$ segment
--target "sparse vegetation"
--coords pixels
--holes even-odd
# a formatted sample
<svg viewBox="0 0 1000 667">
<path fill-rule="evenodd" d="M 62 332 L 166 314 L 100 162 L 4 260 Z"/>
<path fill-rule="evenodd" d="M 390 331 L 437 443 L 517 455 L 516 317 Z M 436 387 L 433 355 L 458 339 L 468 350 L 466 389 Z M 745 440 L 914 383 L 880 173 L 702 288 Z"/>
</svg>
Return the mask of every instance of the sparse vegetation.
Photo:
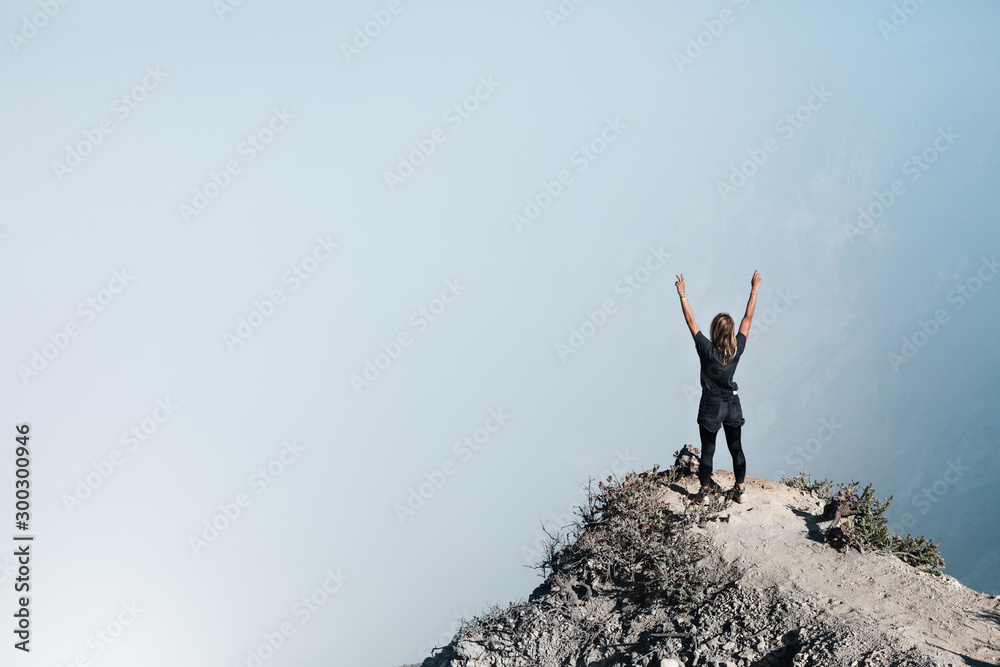
<svg viewBox="0 0 1000 667">
<path fill-rule="evenodd" d="M 911 565 L 931 574 L 940 575 L 944 564 L 936 543 L 925 537 L 908 534 L 904 537 L 893 534 L 888 530 L 885 514 L 892 500 L 892 495 L 883 501 L 878 499 L 871 484 L 858 491 L 859 482 L 853 481 L 849 484 L 838 484 L 838 493 L 832 494 L 833 484 L 829 479 L 813 480 L 809 474 L 803 471 L 794 476 L 782 475 L 781 483 L 830 500 L 825 513 L 830 514 L 838 505 L 848 511 L 841 511 L 845 519 L 842 525 L 836 520 L 827 533 L 827 541 L 837 547 L 852 547 L 862 552 L 871 551 L 895 555 Z"/>
<path fill-rule="evenodd" d="M 936 575 L 940 575 L 945 563 L 938 549 L 940 542 L 935 543 L 924 536 L 912 536 L 909 532 L 905 538 L 897 535 L 890 535 L 890 543 L 888 547 L 892 553 L 920 570 Z"/>
<path fill-rule="evenodd" d="M 945 563 L 938 549 L 939 543 L 935 543 L 923 536 L 915 537 L 908 533 L 905 538 L 891 533 L 887 526 L 887 518 L 883 515 L 890 505 L 893 496 L 881 501 L 876 497 L 872 483 L 866 486 L 858 493 L 859 482 L 853 481 L 849 484 L 840 484 L 838 494 L 840 504 L 855 512 L 842 526 L 839 537 L 846 546 L 853 547 L 861 551 L 875 551 L 894 554 L 911 565 L 931 574 L 940 575 Z"/>
<path fill-rule="evenodd" d="M 833 488 L 833 482 L 827 479 L 819 480 L 813 480 L 809 474 L 803 471 L 793 476 L 789 476 L 783 473 L 780 482 L 784 484 L 818 496 L 824 498 L 829 498 Z"/>
<path fill-rule="evenodd" d="M 589 486 L 586 506 L 578 508 L 579 519 L 567 532 L 549 536 L 545 560 L 538 566 L 546 574 L 551 586 L 559 587 L 571 602 L 576 602 L 580 596 L 588 596 L 594 589 L 614 587 L 642 595 L 660 595 L 671 603 L 690 606 L 701 600 L 705 573 L 695 564 L 704 554 L 701 538 L 685 530 L 689 526 L 710 520 L 730 503 L 724 496 L 712 494 L 703 505 L 691 504 L 681 513 L 673 513 L 657 498 L 662 483 L 676 480 L 677 471 L 660 472 L 658 466 L 640 473 L 631 472 L 618 479 L 613 477 Z"/>
</svg>

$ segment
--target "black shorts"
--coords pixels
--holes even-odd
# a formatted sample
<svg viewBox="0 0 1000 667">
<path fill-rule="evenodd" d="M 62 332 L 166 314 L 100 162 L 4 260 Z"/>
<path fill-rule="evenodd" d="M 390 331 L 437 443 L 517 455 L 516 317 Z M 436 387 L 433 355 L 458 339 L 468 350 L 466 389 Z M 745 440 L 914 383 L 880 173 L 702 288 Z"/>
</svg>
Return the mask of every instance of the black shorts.
<svg viewBox="0 0 1000 667">
<path fill-rule="evenodd" d="M 731 426 L 741 426 L 745 423 L 739 398 L 735 392 L 729 392 L 722 394 L 703 392 L 698 411 L 698 424 L 711 432 L 716 432 L 725 424 Z"/>
</svg>

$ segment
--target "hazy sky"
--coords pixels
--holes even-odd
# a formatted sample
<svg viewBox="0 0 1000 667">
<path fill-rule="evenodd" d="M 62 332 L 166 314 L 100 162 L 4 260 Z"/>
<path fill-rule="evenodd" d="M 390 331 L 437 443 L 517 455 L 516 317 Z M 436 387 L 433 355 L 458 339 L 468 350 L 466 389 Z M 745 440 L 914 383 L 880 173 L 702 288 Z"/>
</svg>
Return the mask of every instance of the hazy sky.
<svg viewBox="0 0 1000 667">
<path fill-rule="evenodd" d="M 541 580 L 532 568 L 540 525 L 565 521 L 587 478 L 670 463 L 672 452 L 697 441 L 698 360 L 672 283 L 683 271 L 697 322 L 706 331 L 716 312 L 742 316 L 755 268 L 764 276 L 751 336 L 738 370 L 749 476 L 777 479 L 782 472 L 875 483 L 897 530 L 941 539 L 948 573 L 979 590 L 1000 594 L 1000 526 L 995 518 L 1000 430 L 997 185 L 1000 174 L 1000 5 L 989 0 L 876 2 L 439 2 L 408 0 L 340 3 L 207 0 L 154 3 L 13 0 L 2 5 L 0 267 L 4 284 L 0 404 L 8 440 L 1 458 L 0 609 L 9 626 L 16 607 L 13 535 L 31 535 L 31 654 L 3 647 L 5 665 L 393 665 L 418 661 L 451 637 L 458 617 L 527 596 Z M 30 527 L 15 529 L 15 426 L 30 425 Z M 732 468 L 722 445 L 716 466 Z"/>
</svg>

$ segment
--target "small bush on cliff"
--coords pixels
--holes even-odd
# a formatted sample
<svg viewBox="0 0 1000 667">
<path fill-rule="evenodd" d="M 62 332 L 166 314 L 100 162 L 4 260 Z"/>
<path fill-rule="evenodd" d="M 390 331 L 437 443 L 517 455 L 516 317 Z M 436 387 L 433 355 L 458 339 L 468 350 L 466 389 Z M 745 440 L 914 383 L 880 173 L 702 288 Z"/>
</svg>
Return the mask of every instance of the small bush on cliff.
<svg viewBox="0 0 1000 667">
<path fill-rule="evenodd" d="M 661 595 L 673 603 L 689 606 L 701 600 L 706 573 L 695 564 L 705 554 L 702 539 L 684 529 L 693 522 L 702 523 L 727 502 L 717 498 L 710 504 L 689 507 L 683 514 L 674 514 L 658 499 L 661 485 L 675 476 L 672 472 L 660 472 L 656 467 L 639 473 L 631 472 L 620 478 L 609 477 L 595 486 L 589 484 L 586 506 L 578 508 L 579 520 L 564 534 L 550 535 L 546 549 L 547 557 L 538 567 L 566 591 L 588 592 L 598 587 L 613 587 L 644 595 Z"/>
<path fill-rule="evenodd" d="M 827 479 L 819 480 L 813 480 L 809 474 L 803 471 L 793 476 L 782 474 L 781 483 L 824 498 L 829 498 L 833 487 L 833 482 Z"/>
<path fill-rule="evenodd" d="M 909 534 L 905 538 L 891 533 L 887 526 L 887 519 L 884 515 L 892 500 L 892 495 L 881 502 L 876 496 L 871 483 L 858 492 L 859 482 L 853 481 L 849 484 L 839 484 L 839 490 L 834 499 L 841 505 L 851 510 L 850 521 L 842 525 L 841 534 L 846 545 L 862 551 L 872 550 L 895 555 L 916 568 L 939 576 L 945 563 L 938 549 L 939 543 L 935 543 L 923 536 L 915 537 Z"/>
</svg>

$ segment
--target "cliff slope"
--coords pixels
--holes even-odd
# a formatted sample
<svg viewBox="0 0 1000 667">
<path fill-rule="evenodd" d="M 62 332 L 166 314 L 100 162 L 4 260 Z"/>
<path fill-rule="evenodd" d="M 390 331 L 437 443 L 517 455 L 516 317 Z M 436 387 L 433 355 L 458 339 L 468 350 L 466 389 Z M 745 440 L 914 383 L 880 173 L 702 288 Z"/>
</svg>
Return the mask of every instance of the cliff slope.
<svg viewBox="0 0 1000 667">
<path fill-rule="evenodd" d="M 575 551 L 589 575 L 576 577 L 569 568 L 560 577 L 557 557 L 546 581 L 526 600 L 472 619 L 447 646 L 422 662 L 422 667 L 514 667 L 570 665 L 677 667 L 681 665 L 759 666 L 784 665 L 877 666 L 1000 665 L 1000 598 L 970 590 L 951 577 L 923 572 L 893 554 L 833 548 L 824 538 L 829 521 L 822 519 L 826 499 L 774 481 L 747 478 L 747 503 L 718 502 L 711 507 L 699 506 L 700 516 L 677 527 L 671 550 L 689 549 L 700 577 L 673 576 L 671 590 L 685 592 L 697 578 L 701 584 L 696 598 L 658 594 L 646 576 L 595 576 L 594 552 Z M 669 516 L 684 517 L 692 514 L 691 496 L 698 490 L 696 477 L 650 472 L 644 487 Z M 716 470 L 715 479 L 724 489 L 733 486 L 732 473 Z M 600 524 L 600 515 L 591 516 L 590 537 Z M 564 555 L 579 545 L 562 543 Z"/>
</svg>

